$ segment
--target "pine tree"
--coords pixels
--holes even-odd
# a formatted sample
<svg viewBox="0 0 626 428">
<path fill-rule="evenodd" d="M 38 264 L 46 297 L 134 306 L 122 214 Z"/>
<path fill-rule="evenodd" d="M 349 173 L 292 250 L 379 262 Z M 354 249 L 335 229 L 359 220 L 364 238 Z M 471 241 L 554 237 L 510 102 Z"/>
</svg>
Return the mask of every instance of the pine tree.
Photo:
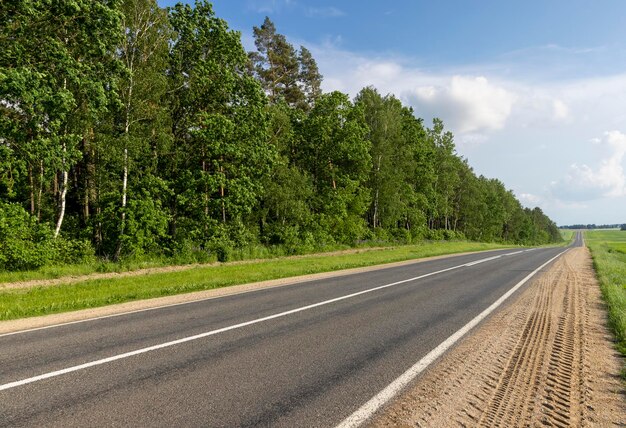
<svg viewBox="0 0 626 428">
<path fill-rule="evenodd" d="M 319 71 L 317 64 L 310 51 L 301 45 L 298 57 L 300 67 L 299 78 L 304 96 L 304 100 L 300 103 L 300 107 L 304 110 L 308 110 L 314 106 L 315 102 L 322 92 L 321 89 L 321 85 L 323 77 Z"/>
<path fill-rule="evenodd" d="M 300 66 L 296 50 L 287 41 L 285 36 L 276 32 L 275 24 L 267 16 L 260 27 L 254 27 L 253 32 L 257 51 L 249 54 L 255 76 L 259 79 L 271 102 L 276 103 L 283 100 L 292 107 L 298 106 L 305 101 L 305 95 L 299 85 L 300 73 Z M 309 62 L 310 66 L 314 65 Z"/>
</svg>

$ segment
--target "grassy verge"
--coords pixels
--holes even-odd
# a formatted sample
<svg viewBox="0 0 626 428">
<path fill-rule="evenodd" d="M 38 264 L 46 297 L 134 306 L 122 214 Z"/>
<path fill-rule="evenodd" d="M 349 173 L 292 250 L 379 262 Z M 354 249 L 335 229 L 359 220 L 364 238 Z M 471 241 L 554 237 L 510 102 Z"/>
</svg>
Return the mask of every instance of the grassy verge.
<svg viewBox="0 0 626 428">
<path fill-rule="evenodd" d="M 72 284 L 54 286 L 4 290 L 0 294 L 0 320 L 5 320 L 84 309 L 137 300 L 211 289 L 252 282 L 394 262 L 446 254 L 493 249 L 506 247 L 501 245 L 469 242 L 434 242 L 390 248 L 335 255 L 311 255 L 298 258 L 277 258 L 242 264 L 231 264 L 227 263 L 215 266 L 199 266 L 190 270 L 110 279 L 101 279 Z"/>
<path fill-rule="evenodd" d="M 559 229 L 560 234 L 564 241 L 568 244 L 573 240 L 574 236 L 574 231 L 570 229 Z"/>
<path fill-rule="evenodd" d="M 609 325 L 616 337 L 618 350 L 626 357 L 626 231 L 612 230 L 595 230 L 585 232 L 586 242 L 591 251 L 595 270 L 598 276 L 603 296 L 608 306 Z M 621 372 L 626 379 L 626 367 Z"/>
<path fill-rule="evenodd" d="M 150 255 L 146 256 L 126 259 L 119 262 L 98 260 L 94 258 L 91 263 L 45 266 L 34 270 L 10 272 L 0 270 L 0 284 L 4 283 L 37 280 L 56 279 L 71 276 L 81 276 L 96 273 L 117 273 L 135 271 L 143 269 L 194 264 L 205 264 L 217 262 L 216 255 L 198 251 L 193 253 L 171 257 Z M 251 246 L 240 250 L 231 250 L 229 261 L 237 261 L 255 259 L 268 259 L 282 257 L 295 254 L 288 253 L 286 248 L 282 247 Z M 374 242 L 370 244 L 364 244 L 356 248 L 387 247 L 393 247 L 388 243 L 382 243 Z M 348 249 L 353 247 L 338 244 L 322 249 L 326 252 Z M 313 254 L 320 251 L 311 250 L 306 252 L 296 252 L 297 255 Z"/>
</svg>

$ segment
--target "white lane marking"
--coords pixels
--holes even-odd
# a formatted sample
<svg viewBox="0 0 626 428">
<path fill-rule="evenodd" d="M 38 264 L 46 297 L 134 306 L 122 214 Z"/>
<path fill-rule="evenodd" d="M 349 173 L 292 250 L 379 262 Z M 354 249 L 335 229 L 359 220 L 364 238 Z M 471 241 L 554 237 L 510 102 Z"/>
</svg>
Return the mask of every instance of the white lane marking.
<svg viewBox="0 0 626 428">
<path fill-rule="evenodd" d="M 515 255 L 529 250 L 522 250 L 514 252 L 511 253 L 507 253 L 483 259 L 465 264 L 464 266 L 469 267 L 482 263 L 489 261 L 498 259 L 502 257 Z"/>
<path fill-rule="evenodd" d="M 218 329 L 144 348 L 85 363 L 67 368 L 12 382 L 6 384 L 0 385 L 0 391 L 6 390 L 31 383 L 103 364 L 145 353 L 196 340 L 221 333 L 278 318 L 351 298 L 376 291 L 439 274 L 467 266 L 463 264 L 448 268 L 380 286 L 331 299 L 294 309 L 268 316 Z M 492 257 L 483 260 L 492 260 Z"/>
<path fill-rule="evenodd" d="M 167 308 L 184 305 L 196 303 L 204 301 L 217 299 L 234 296 L 240 294 L 245 294 L 267 290 L 270 288 L 258 288 L 260 289 L 246 290 L 242 291 L 220 296 L 213 296 L 182 302 L 129 311 L 113 314 L 67 322 L 22 330 L 0 334 L 0 338 L 7 336 L 22 334 L 35 331 L 61 327 L 76 324 L 111 318 Z M 315 281 L 327 279 L 329 278 L 316 278 L 299 281 L 295 276 L 293 284 L 302 284 Z M 451 257 L 461 256 L 464 254 L 451 254 Z M 345 276 L 340 273 L 342 271 L 336 271 L 337 276 Z M 319 274 L 332 273 L 332 271 L 328 272 L 321 272 Z M 382 265 L 378 266 L 383 266 L 381 269 L 389 268 Z M 488 252 L 495 251 L 501 251 L 499 250 L 491 250 Z M 418 264 L 420 259 L 415 259 Z M 280 279 L 288 279 L 286 278 L 277 278 Z M 349 272 L 347 275 L 351 275 Z M 513 254 L 517 253 L 509 253 Z"/>
<path fill-rule="evenodd" d="M 482 263 L 489 261 L 498 259 L 502 257 L 501 255 L 497 255 L 499 256 L 494 256 L 489 258 L 483 259 L 465 264 L 464 266 L 469 267 Z"/>
<path fill-rule="evenodd" d="M 514 286 L 490 306 L 445 340 L 386 387 L 356 411 L 341 422 L 336 428 L 353 428 L 359 426 L 370 418 L 378 410 L 402 390 L 423 371 L 431 364 L 440 357 L 453 345 L 474 327 L 498 307 L 509 297 L 544 267 L 556 259 L 569 250 L 569 248 L 549 260 L 537 268 Z"/>
</svg>

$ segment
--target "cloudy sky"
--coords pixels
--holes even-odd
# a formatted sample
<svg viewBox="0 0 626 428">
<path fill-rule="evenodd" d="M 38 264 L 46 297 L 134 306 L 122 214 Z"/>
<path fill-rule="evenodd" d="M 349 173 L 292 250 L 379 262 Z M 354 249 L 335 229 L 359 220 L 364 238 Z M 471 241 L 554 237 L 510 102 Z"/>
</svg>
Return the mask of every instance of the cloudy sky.
<svg viewBox="0 0 626 428">
<path fill-rule="evenodd" d="M 388 1 L 214 0 L 215 13 L 240 33 L 247 49 L 253 49 L 252 26 L 259 26 L 267 15 L 296 47 L 303 44 L 312 51 L 324 76 L 325 91 L 338 90 L 354 95 L 363 87 L 373 85 L 382 93 L 393 93 L 428 123 L 439 116 L 454 134 L 458 152 L 468 160 L 478 174 L 500 179 L 528 207 L 539 206 L 560 225 L 579 223 L 625 223 L 626 216 L 626 3 L 621 0 L 536 0 L 514 1 L 490 0 L 472 1 L 392 0 Z M 171 5 L 174 1 L 158 0 L 161 6 Z"/>
</svg>

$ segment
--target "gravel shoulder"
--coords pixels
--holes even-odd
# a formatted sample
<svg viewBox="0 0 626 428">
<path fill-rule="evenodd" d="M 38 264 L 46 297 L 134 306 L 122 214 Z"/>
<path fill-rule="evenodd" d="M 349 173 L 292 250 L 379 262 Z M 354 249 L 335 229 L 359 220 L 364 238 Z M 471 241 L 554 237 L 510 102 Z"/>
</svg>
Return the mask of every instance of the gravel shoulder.
<svg viewBox="0 0 626 428">
<path fill-rule="evenodd" d="M 621 358 L 612 345 L 612 338 L 606 326 L 606 312 L 587 247 L 578 247 L 570 250 L 529 286 L 512 302 L 492 316 L 476 331 L 453 349 L 403 393 L 376 415 L 370 423 L 371 427 L 426 427 L 471 426 L 488 427 L 555 426 L 559 427 L 582 426 L 626 426 L 626 396 L 620 376 Z"/>
</svg>

